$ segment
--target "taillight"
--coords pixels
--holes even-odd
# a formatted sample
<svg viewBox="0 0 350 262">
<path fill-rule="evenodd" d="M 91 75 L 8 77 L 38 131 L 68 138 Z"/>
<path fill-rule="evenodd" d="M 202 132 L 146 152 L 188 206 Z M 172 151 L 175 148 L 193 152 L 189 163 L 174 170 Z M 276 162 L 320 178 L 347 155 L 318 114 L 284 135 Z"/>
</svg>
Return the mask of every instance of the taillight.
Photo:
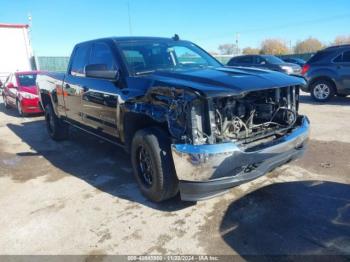
<svg viewBox="0 0 350 262">
<path fill-rule="evenodd" d="M 310 69 L 310 65 L 309 64 L 305 64 L 302 68 L 301 73 L 302 75 L 306 74 L 309 69 Z"/>
</svg>

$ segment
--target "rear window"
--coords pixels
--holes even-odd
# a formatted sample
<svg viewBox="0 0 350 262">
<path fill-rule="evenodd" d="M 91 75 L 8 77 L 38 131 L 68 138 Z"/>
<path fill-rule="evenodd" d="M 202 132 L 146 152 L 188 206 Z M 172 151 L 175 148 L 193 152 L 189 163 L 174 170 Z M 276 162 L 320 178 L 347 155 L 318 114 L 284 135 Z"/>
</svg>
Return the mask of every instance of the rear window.
<svg viewBox="0 0 350 262">
<path fill-rule="evenodd" d="M 36 84 L 36 76 L 38 75 L 34 74 L 23 74 L 21 75 L 17 75 L 18 81 L 20 86 L 35 86 Z"/>
<path fill-rule="evenodd" d="M 333 53 L 330 51 L 320 51 L 322 52 L 318 52 L 313 56 L 309 59 L 307 63 L 313 63 L 318 62 L 329 56 L 329 55 Z"/>
</svg>

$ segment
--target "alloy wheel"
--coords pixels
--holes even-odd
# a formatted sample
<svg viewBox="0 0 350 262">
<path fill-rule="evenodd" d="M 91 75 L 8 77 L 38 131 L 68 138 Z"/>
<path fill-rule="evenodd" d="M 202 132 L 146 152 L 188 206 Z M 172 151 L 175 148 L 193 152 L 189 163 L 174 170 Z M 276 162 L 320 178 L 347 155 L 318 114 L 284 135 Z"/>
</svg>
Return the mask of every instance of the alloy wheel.
<svg viewBox="0 0 350 262">
<path fill-rule="evenodd" d="M 153 168 L 152 163 L 151 156 L 147 149 L 143 146 L 140 146 L 138 150 L 138 154 L 137 154 L 139 165 L 138 170 L 139 168 L 139 174 L 142 181 L 145 186 L 150 187 L 152 186 L 153 180 Z"/>
<path fill-rule="evenodd" d="M 321 100 L 326 100 L 329 96 L 331 92 L 330 88 L 327 84 L 321 83 L 316 85 L 313 91 L 314 96 L 318 99 Z"/>
</svg>

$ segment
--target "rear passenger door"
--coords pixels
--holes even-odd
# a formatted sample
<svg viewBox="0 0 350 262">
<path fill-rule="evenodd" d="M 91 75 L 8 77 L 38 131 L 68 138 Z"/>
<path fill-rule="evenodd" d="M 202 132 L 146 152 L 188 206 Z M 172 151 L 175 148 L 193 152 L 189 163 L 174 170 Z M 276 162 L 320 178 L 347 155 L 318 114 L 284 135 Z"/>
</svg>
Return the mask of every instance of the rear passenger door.
<svg viewBox="0 0 350 262">
<path fill-rule="evenodd" d="M 93 44 L 87 43 L 77 45 L 73 52 L 68 72 L 65 78 L 65 81 L 63 87 L 64 99 L 66 111 L 66 115 L 68 119 L 81 123 L 82 123 L 82 113 L 83 109 L 82 102 L 82 98 L 86 87 L 85 66 L 87 65 L 91 50 Z"/>
<path fill-rule="evenodd" d="M 341 59 L 337 58 L 333 61 L 336 63 L 337 69 L 341 84 L 344 89 L 348 89 L 350 92 L 350 50 L 343 52 L 342 56 L 341 54 Z"/>
</svg>

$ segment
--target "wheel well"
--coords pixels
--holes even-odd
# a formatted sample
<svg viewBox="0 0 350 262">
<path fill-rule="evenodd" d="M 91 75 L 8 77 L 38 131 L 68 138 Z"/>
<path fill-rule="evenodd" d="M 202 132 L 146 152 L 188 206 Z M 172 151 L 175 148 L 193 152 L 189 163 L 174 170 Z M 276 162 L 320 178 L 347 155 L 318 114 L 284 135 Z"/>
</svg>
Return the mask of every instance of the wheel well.
<svg viewBox="0 0 350 262">
<path fill-rule="evenodd" d="M 41 94 L 41 103 L 42 109 L 45 109 L 46 105 L 47 105 L 52 102 L 51 101 L 51 100 L 49 95 L 45 93 L 41 93 L 40 96 Z"/>
<path fill-rule="evenodd" d="M 124 118 L 124 131 L 123 129 L 124 136 L 125 150 L 130 153 L 132 140 L 134 136 L 137 131 L 145 128 L 152 127 L 156 126 L 162 128 L 166 133 L 170 135 L 168 128 L 166 123 L 161 123 L 154 120 L 148 116 L 142 114 L 132 113 L 127 113 Z"/>
<path fill-rule="evenodd" d="M 334 81 L 329 77 L 325 76 L 322 76 L 315 78 L 310 81 L 309 86 L 310 87 L 316 82 L 320 80 L 325 80 L 331 83 L 333 87 L 335 92 L 337 91 L 336 85 Z M 310 90 L 311 92 L 311 89 Z"/>
</svg>

